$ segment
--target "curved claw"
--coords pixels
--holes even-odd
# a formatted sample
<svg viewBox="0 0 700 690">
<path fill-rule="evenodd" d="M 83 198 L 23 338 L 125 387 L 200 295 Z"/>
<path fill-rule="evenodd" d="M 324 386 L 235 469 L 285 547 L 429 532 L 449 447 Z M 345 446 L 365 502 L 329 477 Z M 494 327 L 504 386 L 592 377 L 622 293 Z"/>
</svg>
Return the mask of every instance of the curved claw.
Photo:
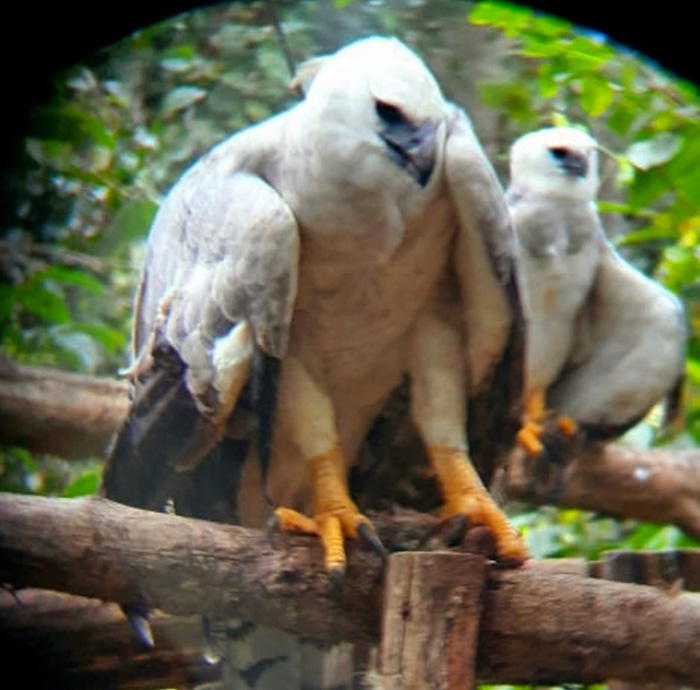
<svg viewBox="0 0 700 690">
<path fill-rule="evenodd" d="M 335 567 L 329 569 L 327 573 L 331 586 L 334 592 L 338 592 L 342 583 L 344 579 L 345 573 L 345 567 Z"/>
<path fill-rule="evenodd" d="M 362 522 L 357 528 L 357 532 L 362 541 L 366 544 L 384 561 L 388 556 L 388 552 L 378 536 L 372 524 L 368 522 Z"/>
<path fill-rule="evenodd" d="M 152 630 L 148 618 L 149 612 L 144 609 L 140 606 L 132 605 L 123 605 L 122 609 L 127 617 L 132 629 L 143 645 L 148 649 L 154 648 L 154 640 Z"/>
<path fill-rule="evenodd" d="M 311 534 L 319 537 L 324 549 L 326 570 L 332 582 L 336 584 L 342 581 L 346 566 L 346 558 L 344 542 L 346 537 L 362 539 L 376 553 L 383 559 L 387 557 L 387 552 L 371 523 L 352 505 L 345 508 L 317 514 L 313 519 L 288 508 L 277 508 L 268 521 L 268 535 L 271 540 L 274 530 Z"/>
<path fill-rule="evenodd" d="M 466 515 L 462 514 L 457 514 L 448 519 L 446 523 L 446 535 L 445 540 L 449 548 L 450 547 L 454 547 L 459 545 L 464 540 L 467 530 L 468 523 Z"/>
</svg>

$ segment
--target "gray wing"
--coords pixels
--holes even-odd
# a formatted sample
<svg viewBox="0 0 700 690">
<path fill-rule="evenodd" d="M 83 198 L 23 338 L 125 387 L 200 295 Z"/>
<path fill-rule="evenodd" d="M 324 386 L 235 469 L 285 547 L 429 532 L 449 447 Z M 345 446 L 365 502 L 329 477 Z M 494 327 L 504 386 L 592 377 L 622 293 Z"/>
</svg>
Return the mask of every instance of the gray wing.
<svg viewBox="0 0 700 690">
<path fill-rule="evenodd" d="M 524 317 L 516 271 L 516 240 L 501 186 L 477 139 L 465 114 L 455 108 L 455 116 L 446 144 L 446 175 L 459 226 L 454 259 L 455 268 L 459 281 L 465 318 L 469 385 L 468 427 L 470 450 L 483 472 L 490 476 L 497 461 L 512 448 L 521 421 L 524 378 Z"/>
<path fill-rule="evenodd" d="M 163 203 L 150 233 L 134 317 L 134 347 L 136 358 L 132 371 L 133 397 L 128 419 L 117 437 L 105 470 L 104 491 L 108 498 L 142 507 L 160 508 L 171 488 L 172 467 L 194 467 L 218 442 L 247 382 L 251 361 L 256 350 L 278 359 L 284 354 L 296 291 L 299 243 L 296 220 L 285 202 L 254 170 L 262 154 L 255 146 L 264 132 L 250 130 L 255 137 L 236 135 L 213 150 L 181 178 Z"/>
<path fill-rule="evenodd" d="M 575 347 L 567 366 L 550 391 L 549 402 L 559 414 L 571 416 L 588 428 L 592 435 L 604 438 L 618 435 L 641 419 L 651 407 L 677 388 L 683 376 L 685 356 L 686 327 L 683 309 L 680 303 L 671 293 L 624 261 L 601 235 L 601 259 L 590 296 L 578 320 Z"/>
</svg>

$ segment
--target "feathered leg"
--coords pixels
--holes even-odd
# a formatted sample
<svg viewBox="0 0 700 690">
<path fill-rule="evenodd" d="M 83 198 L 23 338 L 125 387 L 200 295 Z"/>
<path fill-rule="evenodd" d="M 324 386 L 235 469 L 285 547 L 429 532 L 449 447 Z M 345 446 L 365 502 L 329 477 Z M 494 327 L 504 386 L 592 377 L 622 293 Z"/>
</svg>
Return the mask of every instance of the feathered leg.
<svg viewBox="0 0 700 690">
<path fill-rule="evenodd" d="M 472 464 L 467 451 L 466 424 L 466 400 L 467 380 L 463 358 L 463 346 L 458 325 L 448 318 L 429 313 L 422 317 L 415 335 L 412 359 L 412 410 L 415 421 L 426 446 L 429 457 L 442 491 L 444 502 L 441 518 L 448 520 L 458 516 L 464 516 L 470 524 L 487 526 L 494 536 L 498 557 L 508 561 L 523 562 L 529 555 L 522 536 L 513 528 L 487 491 Z"/>
<path fill-rule="evenodd" d="M 341 450 L 335 424 L 335 416 L 331 399 L 312 378 L 299 360 L 289 355 L 284 363 L 278 403 L 279 422 L 289 431 L 294 443 L 306 460 L 312 492 L 312 518 L 289 508 L 279 507 L 275 512 L 278 527 L 286 531 L 295 531 L 318 535 L 324 547 L 326 569 L 333 580 L 342 577 L 346 564 L 344 537 L 365 539 L 382 556 L 384 550 L 369 520 L 361 514 L 349 495 L 347 484 L 347 469 Z"/>
</svg>

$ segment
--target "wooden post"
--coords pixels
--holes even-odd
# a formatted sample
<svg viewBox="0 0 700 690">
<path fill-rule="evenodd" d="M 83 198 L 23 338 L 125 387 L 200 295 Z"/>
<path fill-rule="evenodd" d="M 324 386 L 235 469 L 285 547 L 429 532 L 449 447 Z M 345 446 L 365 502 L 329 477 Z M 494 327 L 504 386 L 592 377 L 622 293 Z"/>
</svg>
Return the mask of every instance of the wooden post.
<svg viewBox="0 0 700 690">
<path fill-rule="evenodd" d="M 448 552 L 405 552 L 391 555 L 387 568 L 381 644 L 379 654 L 379 675 L 386 690 L 473 690 L 476 686 L 476 651 L 487 569 L 487 560 L 479 555 Z"/>
</svg>

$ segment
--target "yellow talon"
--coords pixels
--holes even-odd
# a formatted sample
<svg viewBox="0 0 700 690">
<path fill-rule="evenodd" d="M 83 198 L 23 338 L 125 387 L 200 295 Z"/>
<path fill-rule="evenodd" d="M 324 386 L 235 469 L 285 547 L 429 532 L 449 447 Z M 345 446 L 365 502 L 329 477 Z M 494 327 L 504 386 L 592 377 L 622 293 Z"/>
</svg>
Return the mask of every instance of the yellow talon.
<svg viewBox="0 0 700 690">
<path fill-rule="evenodd" d="M 333 576 L 342 575 L 347 564 L 343 538 L 358 538 L 358 528 L 365 523 L 373 533 L 370 521 L 360 513 L 347 493 L 344 464 L 338 447 L 307 462 L 311 472 L 311 482 L 313 490 L 314 518 L 310 518 L 294 510 L 286 508 L 277 508 L 275 512 L 279 528 L 284 531 L 301 532 L 319 536 L 324 549 L 324 559 L 327 572 Z"/>
<path fill-rule="evenodd" d="M 527 451 L 528 455 L 537 456 L 543 451 L 544 447 L 540 439 L 542 431 L 541 425 L 530 422 L 526 422 L 517 434 L 517 442 Z"/>
<path fill-rule="evenodd" d="M 557 419 L 557 425 L 562 434 L 566 436 L 571 437 L 577 433 L 578 429 L 578 424 L 573 418 L 564 416 Z"/>
<path fill-rule="evenodd" d="M 523 538 L 510 524 L 506 516 L 498 507 L 486 490 L 465 452 L 446 447 L 430 447 L 429 452 L 432 463 L 441 486 L 445 500 L 441 519 L 445 521 L 459 515 L 465 516 L 472 525 L 485 525 L 494 536 L 497 553 L 500 558 L 519 563 L 529 558 L 529 553 Z"/>
</svg>

